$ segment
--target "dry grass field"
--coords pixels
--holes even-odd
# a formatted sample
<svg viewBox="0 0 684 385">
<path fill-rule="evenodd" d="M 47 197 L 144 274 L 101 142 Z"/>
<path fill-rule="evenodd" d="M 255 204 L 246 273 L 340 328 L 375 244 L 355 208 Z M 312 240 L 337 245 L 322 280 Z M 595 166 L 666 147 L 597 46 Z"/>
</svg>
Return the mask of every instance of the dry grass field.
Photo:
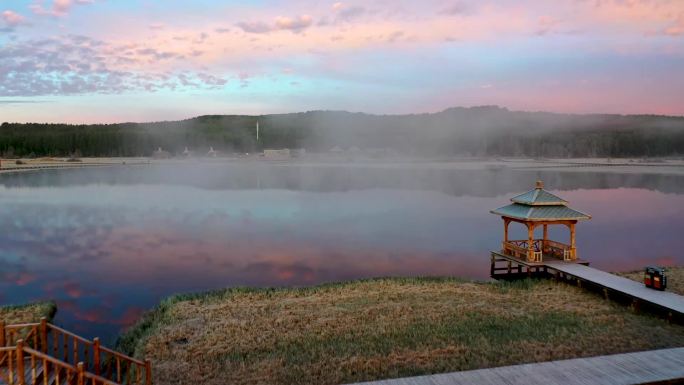
<svg viewBox="0 0 684 385">
<path fill-rule="evenodd" d="M 47 317 L 50 321 L 56 312 L 56 305 L 52 302 L 39 302 L 25 305 L 13 306 L 0 306 L 0 320 L 3 320 L 7 324 L 27 323 L 34 322 L 39 322 L 41 317 Z"/>
<path fill-rule="evenodd" d="M 666 274 L 668 278 L 668 286 L 666 290 L 677 294 L 684 295 L 684 267 L 666 267 Z M 617 274 L 634 280 L 639 282 L 643 282 L 643 278 L 644 274 L 643 269 L 638 271 L 629 272 L 623 273 L 615 273 Z"/>
<path fill-rule="evenodd" d="M 548 281 L 477 283 L 448 279 L 398 279 L 368 280 L 298 289 L 232 289 L 201 294 L 170 297 L 120 339 L 120 348 L 153 359 L 156 384 L 333 384 L 604 354 L 679 346 L 684 346 L 684 328 L 650 316 L 632 314 L 629 309 L 572 286 Z"/>
</svg>

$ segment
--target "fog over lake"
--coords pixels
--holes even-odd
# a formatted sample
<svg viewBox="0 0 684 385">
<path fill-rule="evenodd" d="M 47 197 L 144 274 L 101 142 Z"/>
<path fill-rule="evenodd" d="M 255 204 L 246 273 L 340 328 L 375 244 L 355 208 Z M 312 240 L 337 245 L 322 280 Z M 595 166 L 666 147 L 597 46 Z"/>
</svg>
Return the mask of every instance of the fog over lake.
<svg viewBox="0 0 684 385">
<path fill-rule="evenodd" d="M 570 201 L 570 206 L 593 216 L 592 220 L 577 225 L 577 245 L 580 258 L 588 259 L 594 267 L 610 271 L 638 269 L 648 264 L 684 264 L 684 176 L 652 173 L 648 174 L 593 171 L 589 168 L 561 171 L 495 169 L 429 164 L 406 165 L 342 164 L 279 164 L 233 162 L 138 166 L 67 170 L 51 170 L 0 175 L 0 305 L 44 299 L 56 299 L 59 309 L 55 322 L 88 338 L 100 335 L 110 344 L 120 329 L 134 322 L 140 314 L 170 294 L 235 286 L 295 286 L 379 276 L 452 275 L 476 279 L 488 279 L 490 250 L 499 249 L 503 231 L 502 220 L 488 211 L 507 204 L 510 197 L 533 188 L 535 180 L 542 179 L 548 190 Z M 550 237 L 567 243 L 569 236 L 566 227 L 550 227 Z M 521 225 L 512 224 L 511 238 L 524 238 L 527 230 Z"/>
</svg>

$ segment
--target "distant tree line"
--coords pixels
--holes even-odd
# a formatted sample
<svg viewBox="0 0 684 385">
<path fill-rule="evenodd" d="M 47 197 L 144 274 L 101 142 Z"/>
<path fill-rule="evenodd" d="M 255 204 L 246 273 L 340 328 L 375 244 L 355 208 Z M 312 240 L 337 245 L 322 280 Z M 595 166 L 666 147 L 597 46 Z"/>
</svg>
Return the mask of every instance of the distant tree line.
<svg viewBox="0 0 684 385">
<path fill-rule="evenodd" d="M 219 116 L 204 116 L 187 120 L 170 122 L 79 125 L 62 124 L 4 123 L 0 126 L 0 156 L 7 157 L 59 156 L 149 156 L 158 148 L 179 155 L 186 147 L 200 154 L 211 147 L 225 153 L 259 151 L 265 148 L 304 148 L 310 151 L 328 151 L 333 148 L 344 150 L 391 149 L 397 153 L 418 156 L 447 156 L 456 155 L 479 156 L 576 157 L 651 157 L 684 155 L 684 118 L 646 115 L 573 115 L 544 113 L 514 112 L 500 107 L 477 107 L 473 108 L 454 108 L 433 114 L 383 116 L 343 112 L 319 111 L 302 113 L 256 116 L 223 115 Z M 259 120 L 260 134 L 257 143 L 255 126 Z"/>
</svg>

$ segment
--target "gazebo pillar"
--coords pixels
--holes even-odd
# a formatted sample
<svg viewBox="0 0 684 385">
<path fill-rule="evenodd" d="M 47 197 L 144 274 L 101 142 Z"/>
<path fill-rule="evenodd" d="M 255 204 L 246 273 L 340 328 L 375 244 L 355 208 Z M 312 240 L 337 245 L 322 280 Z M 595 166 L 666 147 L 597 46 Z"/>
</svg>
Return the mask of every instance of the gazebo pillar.
<svg viewBox="0 0 684 385">
<path fill-rule="evenodd" d="M 528 251 L 527 260 L 529 261 L 533 261 L 534 259 L 534 229 L 535 227 L 534 223 L 528 222 L 526 224 L 528 228 Z"/>
<path fill-rule="evenodd" d="M 504 221 L 504 242 L 508 242 L 508 227 L 510 223 L 510 221 L 509 219 L 504 217 L 503 219 Z"/>
<path fill-rule="evenodd" d="M 543 226 L 543 234 L 542 249 L 542 253 L 546 249 L 548 237 L 548 226 L 549 225 L 545 224 Z"/>
<path fill-rule="evenodd" d="M 575 227 L 575 223 L 573 222 L 569 224 L 570 234 L 570 251 L 571 259 L 574 260 L 577 258 L 576 253 L 576 246 Z"/>
<path fill-rule="evenodd" d="M 508 250 L 508 245 L 507 247 L 508 241 L 508 227 L 511 221 L 509 218 L 503 217 L 502 218 L 504 222 L 504 239 L 502 243 L 502 251 L 505 252 Z"/>
</svg>

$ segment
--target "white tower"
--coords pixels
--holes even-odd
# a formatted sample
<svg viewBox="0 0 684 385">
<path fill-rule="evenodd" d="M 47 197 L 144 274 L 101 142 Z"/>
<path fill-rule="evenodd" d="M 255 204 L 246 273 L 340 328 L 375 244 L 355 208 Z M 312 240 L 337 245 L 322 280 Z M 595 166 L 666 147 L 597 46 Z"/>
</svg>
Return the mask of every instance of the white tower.
<svg viewBox="0 0 684 385">
<path fill-rule="evenodd" d="M 259 139 L 259 123 L 257 119 L 256 126 L 256 140 L 258 143 Z"/>
</svg>

